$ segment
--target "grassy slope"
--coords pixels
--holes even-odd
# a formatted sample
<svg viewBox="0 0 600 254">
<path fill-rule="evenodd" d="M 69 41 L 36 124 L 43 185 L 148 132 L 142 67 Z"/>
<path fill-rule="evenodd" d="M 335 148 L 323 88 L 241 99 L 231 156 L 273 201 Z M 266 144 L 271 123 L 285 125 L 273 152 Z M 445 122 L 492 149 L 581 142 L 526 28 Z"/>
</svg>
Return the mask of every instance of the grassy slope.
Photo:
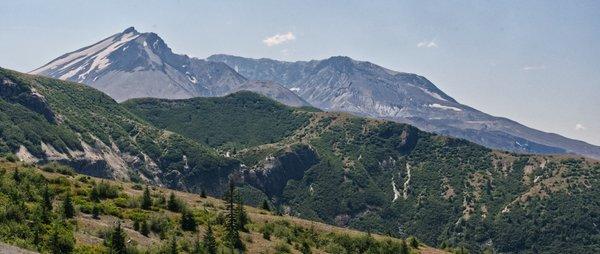
<svg viewBox="0 0 600 254">
<path fill-rule="evenodd" d="M 475 252 L 490 249 L 506 252 L 533 252 L 538 251 L 559 253 L 565 250 L 588 252 L 600 250 L 600 233 L 589 222 L 599 225 L 600 195 L 590 189 L 600 184 L 600 166 L 597 162 L 575 157 L 520 155 L 494 151 L 463 140 L 425 133 L 407 125 L 354 117 L 347 114 L 319 112 L 298 112 L 310 115 L 310 121 L 276 143 L 263 139 L 260 145 L 236 151 L 233 156 L 252 169 L 261 169 L 270 164 L 263 158 L 277 158 L 285 151 L 293 150 L 299 144 L 306 144 L 318 154 L 318 163 L 310 167 L 301 179 L 288 181 L 282 195 L 270 197 L 290 209 L 293 214 L 329 223 L 404 236 L 412 233 L 429 243 L 457 246 L 465 245 Z M 163 108 L 144 103 L 144 111 L 134 110 L 141 117 L 151 122 L 171 122 L 179 126 L 173 129 L 185 129 L 182 135 L 207 131 L 203 126 L 189 125 L 185 122 L 172 121 L 167 108 L 160 114 L 161 120 L 145 114 Z M 222 107 L 197 111 L 192 107 L 180 106 L 185 112 L 177 113 L 207 118 L 222 111 L 229 112 L 231 118 L 243 117 L 244 112 L 227 110 L 230 104 L 222 103 Z M 263 111 L 261 123 L 277 123 L 278 119 Z M 401 195 L 394 201 L 393 183 Z M 179 100 L 177 104 L 188 104 L 191 100 Z M 211 97 L 210 101 L 231 100 Z M 139 108 L 133 103 L 129 103 L 128 108 Z M 208 99 L 196 98 L 195 102 Z"/>
<path fill-rule="evenodd" d="M 168 246 L 173 235 L 177 235 L 179 252 L 187 252 L 197 238 L 203 235 L 209 222 L 213 224 L 218 243 L 225 232 L 220 218 L 225 212 L 225 203 L 221 200 L 209 197 L 203 198 L 198 195 L 161 188 L 152 188 L 151 192 L 155 202 L 152 210 L 148 211 L 139 209 L 139 201 L 143 191 L 138 184 L 100 179 L 82 175 L 64 173 L 69 171 L 63 168 L 63 174 L 44 171 L 35 166 L 19 163 L 12 163 L 0 158 L 0 180 L 3 184 L 0 190 L 0 216 L 0 240 L 12 244 L 28 249 L 38 249 L 44 252 L 48 251 L 45 241 L 34 241 L 33 228 L 39 228 L 37 219 L 29 220 L 29 216 L 34 217 L 36 209 L 40 203 L 43 186 L 48 186 L 53 197 L 54 208 L 50 219 L 60 221 L 60 207 L 67 192 L 72 193 L 77 213 L 74 219 L 66 220 L 66 229 L 73 234 L 75 241 L 75 251 L 91 253 L 105 252 L 106 248 L 103 244 L 107 232 L 114 227 L 116 221 L 121 221 L 130 246 L 140 251 L 158 252 Z M 277 216 L 267 211 L 251 207 L 245 207 L 252 222 L 248 225 L 249 233 L 242 233 L 242 238 L 247 248 L 248 253 L 273 253 L 286 247 L 293 253 L 300 253 L 297 249 L 301 241 L 308 241 L 314 253 L 323 253 L 343 246 L 343 239 L 350 240 L 349 243 L 365 239 L 365 233 L 287 216 Z M 168 196 L 172 191 L 193 213 L 200 225 L 197 232 L 182 232 L 178 225 L 180 214 L 166 210 L 164 205 L 157 204 L 161 196 Z M 91 187 L 101 183 L 117 191 L 114 197 L 104 198 L 97 204 L 101 209 L 100 219 L 94 219 L 89 213 L 94 204 L 90 197 Z M 152 232 L 146 237 L 133 229 L 133 220 L 143 220 L 161 222 L 163 233 Z M 373 234 L 375 244 L 382 244 L 386 242 L 399 243 L 398 239 Z M 414 253 L 442 253 L 444 252 L 421 245 Z M 273 228 L 271 240 L 263 239 L 262 232 L 267 224 Z M 42 226 L 39 235 L 43 238 L 47 237 L 48 223 L 40 222 Z M 9 213 L 14 206 L 23 205 L 18 215 Z M 27 190 L 28 195 L 12 193 L 12 190 Z M 16 170 L 20 174 L 18 186 L 14 176 Z"/>
</svg>

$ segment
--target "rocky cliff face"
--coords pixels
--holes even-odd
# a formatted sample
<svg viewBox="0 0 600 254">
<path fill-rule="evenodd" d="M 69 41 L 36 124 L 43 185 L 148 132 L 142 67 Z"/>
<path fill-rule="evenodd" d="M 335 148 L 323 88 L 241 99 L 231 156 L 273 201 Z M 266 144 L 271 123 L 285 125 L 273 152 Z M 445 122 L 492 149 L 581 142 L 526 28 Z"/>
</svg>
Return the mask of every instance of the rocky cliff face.
<svg viewBox="0 0 600 254">
<path fill-rule="evenodd" d="M 246 168 L 241 171 L 242 180 L 246 183 L 262 191 L 267 195 L 271 197 L 280 197 L 289 180 L 299 180 L 303 178 L 306 171 L 319 162 L 318 156 L 313 149 L 306 145 L 301 145 L 286 148 L 275 155 L 269 155 L 258 163 L 250 168 Z"/>
</svg>

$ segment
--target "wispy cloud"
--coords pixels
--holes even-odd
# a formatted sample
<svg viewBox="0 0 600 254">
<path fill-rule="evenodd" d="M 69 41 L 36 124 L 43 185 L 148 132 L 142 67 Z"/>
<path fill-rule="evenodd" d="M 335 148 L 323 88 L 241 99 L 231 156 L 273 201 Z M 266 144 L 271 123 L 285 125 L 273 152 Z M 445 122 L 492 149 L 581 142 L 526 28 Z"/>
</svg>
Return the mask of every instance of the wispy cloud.
<svg viewBox="0 0 600 254">
<path fill-rule="evenodd" d="M 580 131 L 588 129 L 583 125 L 581 123 L 577 123 L 574 128 L 575 130 Z"/>
<path fill-rule="evenodd" d="M 437 48 L 438 46 L 435 42 L 435 40 L 431 40 L 429 41 L 426 40 L 419 42 L 417 45 L 418 48 Z"/>
<path fill-rule="evenodd" d="M 529 71 L 542 70 L 546 69 L 546 66 L 544 65 L 535 65 L 533 66 L 525 66 L 521 69 L 524 71 Z"/>
<path fill-rule="evenodd" d="M 296 39 L 295 35 L 291 32 L 286 32 L 288 33 L 281 34 L 277 34 L 273 36 L 265 38 L 263 41 L 263 43 L 270 47 L 273 46 L 281 44 L 286 42 L 291 41 Z"/>
</svg>

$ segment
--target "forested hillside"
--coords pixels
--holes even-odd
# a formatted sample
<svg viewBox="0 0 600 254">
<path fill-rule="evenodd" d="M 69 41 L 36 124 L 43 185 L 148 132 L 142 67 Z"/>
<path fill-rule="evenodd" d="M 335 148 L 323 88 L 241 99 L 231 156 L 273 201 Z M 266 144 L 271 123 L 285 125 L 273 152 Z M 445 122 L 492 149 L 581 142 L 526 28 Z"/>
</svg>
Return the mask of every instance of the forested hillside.
<svg viewBox="0 0 600 254">
<path fill-rule="evenodd" d="M 85 85 L 37 76 L 23 74 L 0 68 L 0 153 L 16 153 L 20 159 L 30 162 L 58 161 L 72 166 L 80 172 L 94 176 L 146 182 L 180 188 L 187 186 L 198 190 L 203 189 L 211 193 L 222 193 L 229 174 L 240 166 L 237 162 L 220 156 L 212 149 L 174 133 L 154 127 L 139 119 L 108 96 Z"/>
<path fill-rule="evenodd" d="M 263 111 L 259 121 L 246 127 L 249 132 L 283 126 L 289 135 L 274 142 L 270 139 L 262 139 L 257 146 L 237 149 L 210 144 L 244 163 L 241 171 L 235 174 L 247 186 L 247 192 L 264 194 L 290 214 L 341 226 L 375 231 L 397 236 L 415 235 L 428 243 L 441 246 L 466 246 L 473 251 L 527 252 L 561 253 L 567 250 L 575 252 L 594 252 L 600 250 L 599 216 L 600 198 L 593 188 L 600 183 L 600 166 L 598 162 L 576 157 L 562 156 L 521 155 L 491 150 L 464 140 L 426 133 L 411 126 L 384 121 L 361 118 L 342 113 L 310 112 L 296 109 L 294 114 L 287 113 L 309 121 L 292 130 L 288 119 L 279 116 L 285 109 Z M 211 132 L 202 125 L 189 125 L 177 116 L 192 115 L 196 119 L 217 120 L 225 111 L 231 119 L 245 118 L 246 112 L 231 109 L 248 102 L 265 100 L 249 94 L 235 94 L 222 98 L 179 100 L 134 100 L 125 104 L 132 112 L 151 122 L 201 142 L 196 133 Z M 203 100 L 213 102 L 221 100 L 220 107 L 198 110 L 191 106 L 201 104 Z M 213 131 L 212 139 L 223 139 L 221 143 L 234 142 L 242 133 L 233 138 L 226 130 L 221 137 Z M 177 113 L 172 113 L 170 103 L 177 103 Z"/>
</svg>

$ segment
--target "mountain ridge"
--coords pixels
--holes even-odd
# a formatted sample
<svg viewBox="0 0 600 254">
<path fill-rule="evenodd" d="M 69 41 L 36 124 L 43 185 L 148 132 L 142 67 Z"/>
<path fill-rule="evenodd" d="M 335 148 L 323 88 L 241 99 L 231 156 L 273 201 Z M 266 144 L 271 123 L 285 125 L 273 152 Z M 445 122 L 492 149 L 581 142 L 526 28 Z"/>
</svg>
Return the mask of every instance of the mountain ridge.
<svg viewBox="0 0 600 254">
<path fill-rule="evenodd" d="M 427 131 L 463 138 L 493 148 L 526 153 L 574 153 L 598 159 L 600 155 L 600 147 L 582 141 L 570 139 L 553 133 L 548 133 L 530 128 L 507 118 L 492 116 L 460 103 L 444 93 L 424 77 L 415 74 L 396 72 L 368 62 L 360 62 L 347 57 L 332 57 L 322 60 L 287 62 L 264 58 L 256 59 L 221 54 L 209 56 L 208 60 L 226 63 L 244 76 L 253 79 L 273 80 L 295 91 L 313 105 L 326 110 L 336 110 L 350 112 L 360 115 L 386 119 L 411 124 Z M 413 91 L 410 86 L 416 86 L 419 90 Z M 355 74 L 358 72 L 368 73 L 361 76 Z M 395 94 L 390 98 L 389 94 Z"/>
</svg>

